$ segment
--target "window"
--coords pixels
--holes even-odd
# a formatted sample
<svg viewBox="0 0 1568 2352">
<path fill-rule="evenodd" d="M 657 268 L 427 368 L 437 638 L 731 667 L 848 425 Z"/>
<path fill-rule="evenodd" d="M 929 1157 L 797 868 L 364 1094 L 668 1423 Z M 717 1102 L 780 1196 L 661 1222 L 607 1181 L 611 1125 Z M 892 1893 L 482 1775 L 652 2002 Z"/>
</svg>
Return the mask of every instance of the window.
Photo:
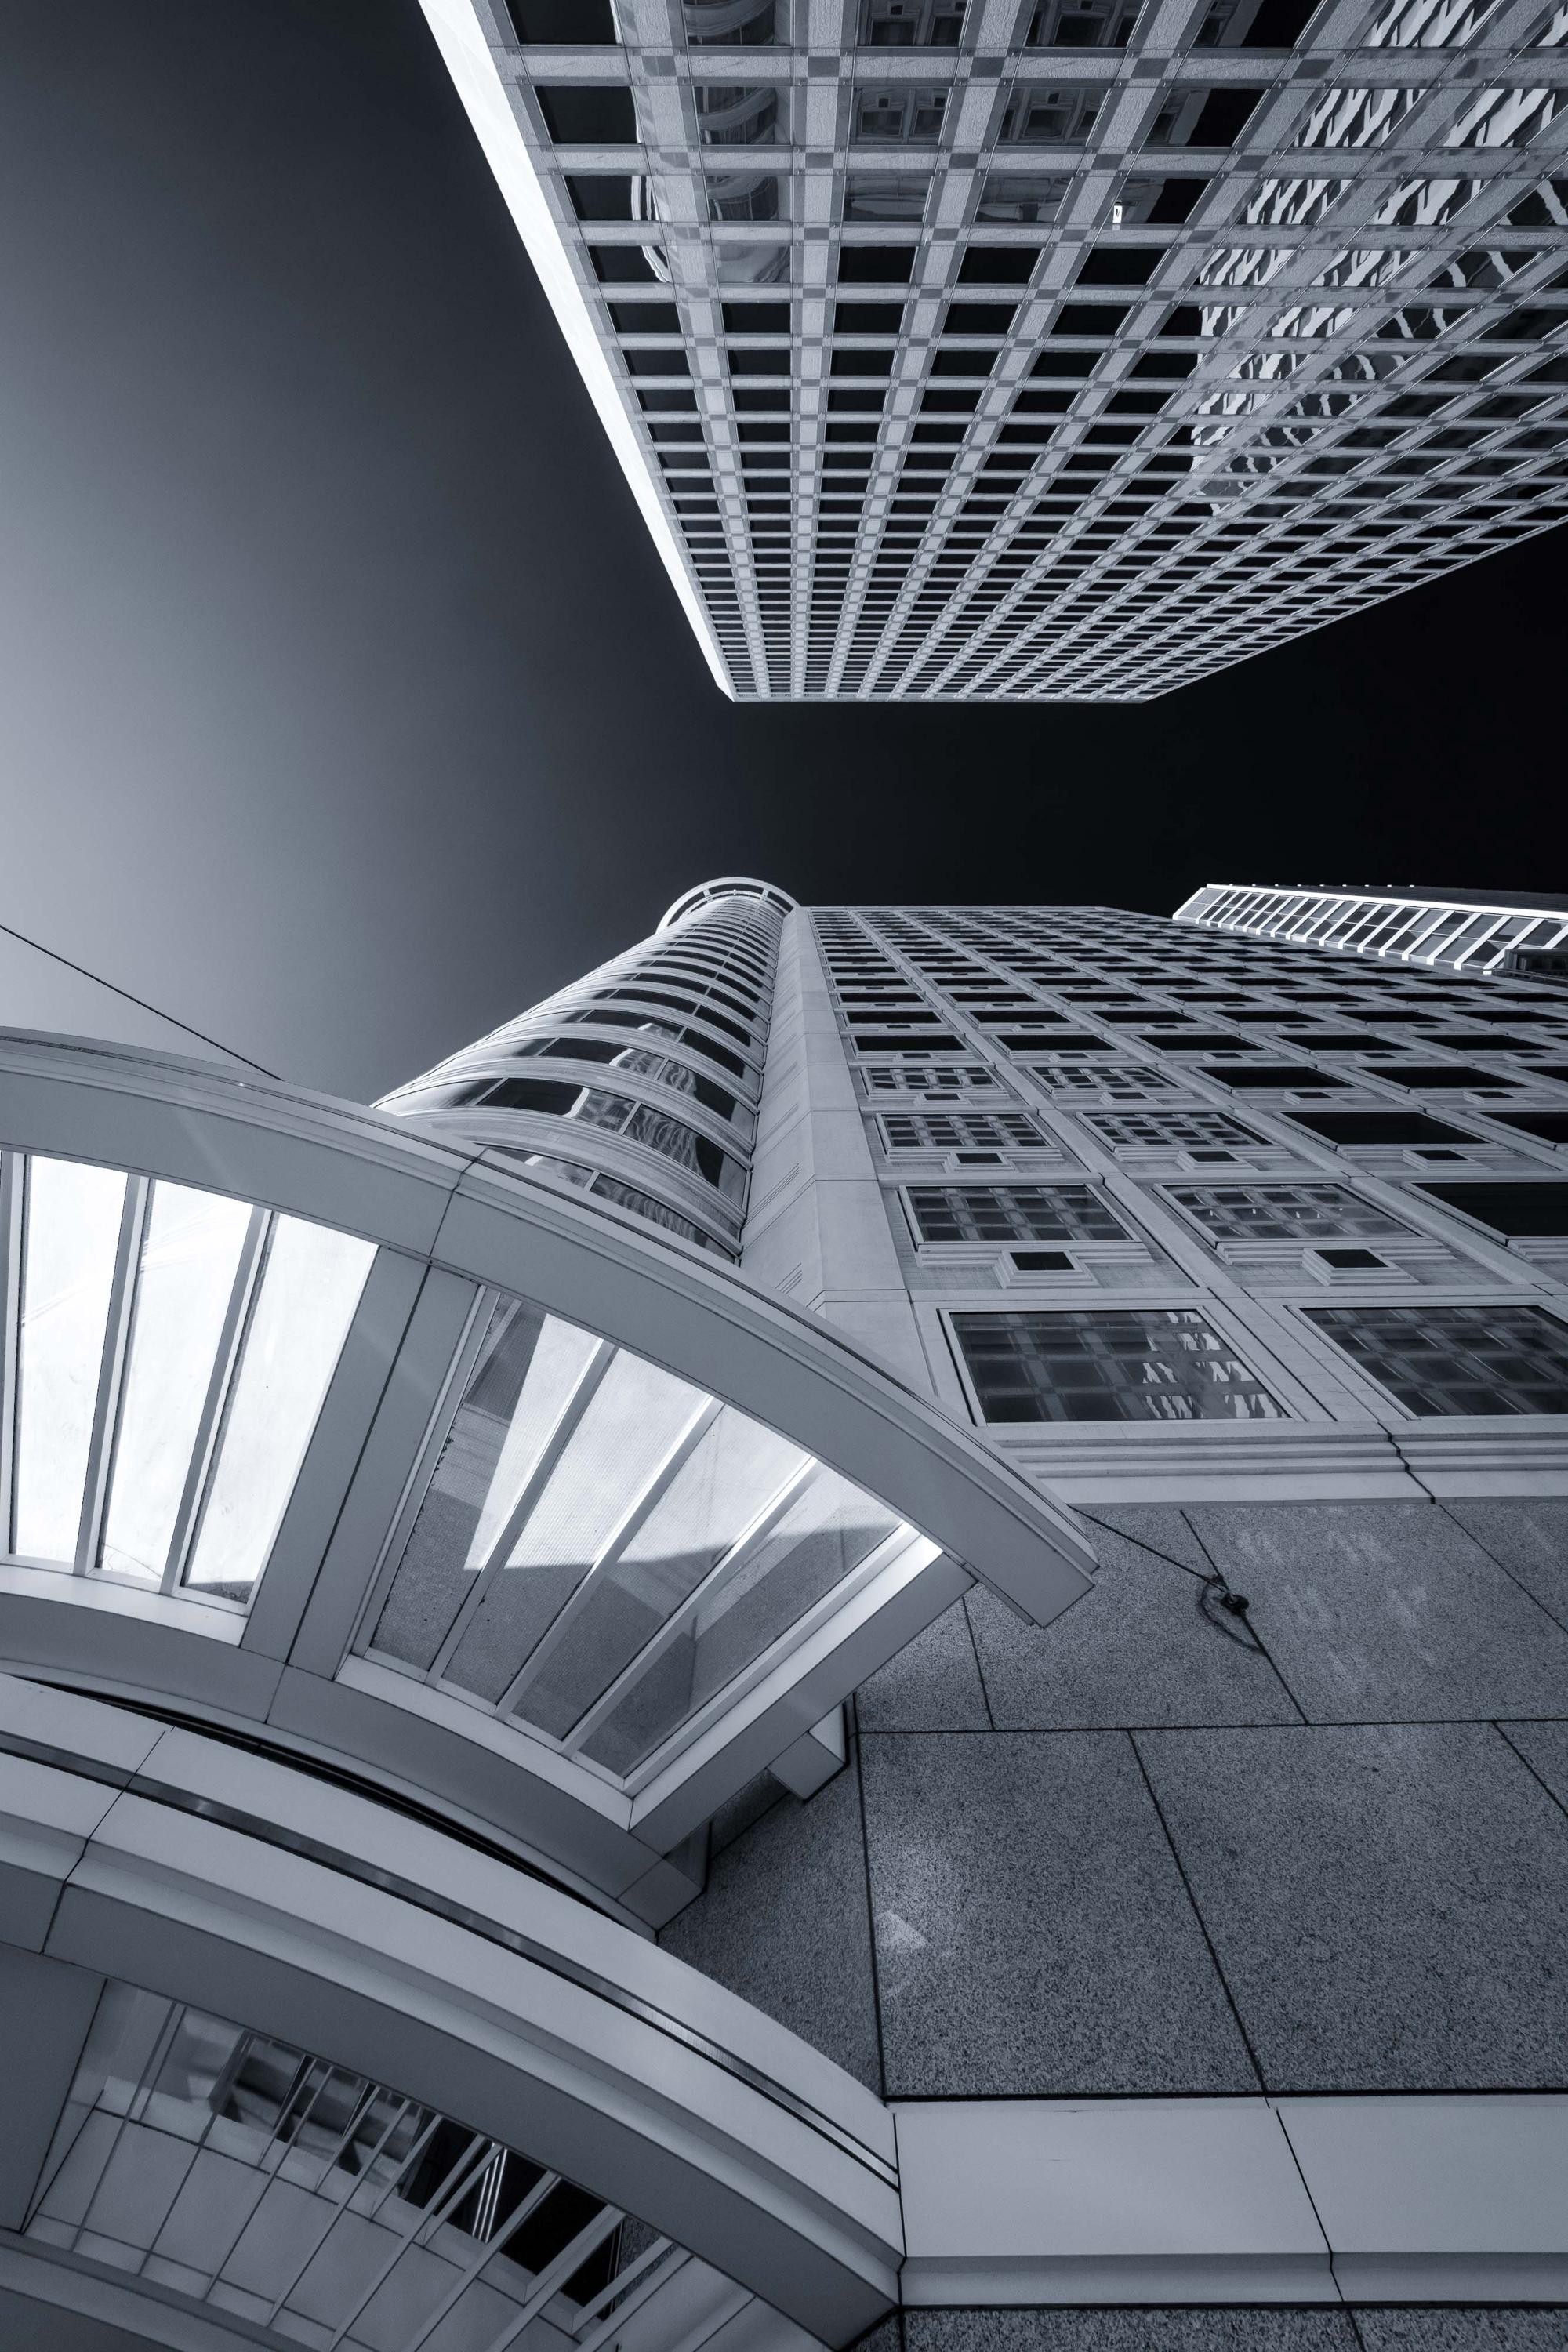
<svg viewBox="0 0 1568 2352">
<path fill-rule="evenodd" d="M 1388 1236 L 1405 1234 L 1410 1230 L 1394 1216 L 1341 1184 L 1281 1182 L 1243 1186 L 1170 1188 L 1170 1197 L 1209 1234 L 1217 1239 L 1295 1240 L 1331 1239 L 1344 1235 Z"/>
<path fill-rule="evenodd" d="M 1115 1150 L 1158 1149 L 1169 1151 L 1197 1148 L 1258 1149 L 1261 1139 L 1234 1118 L 1220 1111 L 1194 1110 L 1183 1112 L 1085 1114 L 1084 1124 Z"/>
<path fill-rule="evenodd" d="M 1359 1368 L 1417 1416 L 1568 1414 L 1568 1328 L 1539 1307 L 1424 1307 L 1417 1308 L 1368 1307 L 1306 1309 L 1308 1318 L 1350 1356 Z"/>
<path fill-rule="evenodd" d="M 1096 1091 L 1132 1101 L 1176 1084 L 1173 1076 L 1164 1070 L 1150 1066 L 1085 1061 L 1059 1066 L 1037 1063 L 1026 1064 L 1030 1076 L 1040 1084 L 1056 1090 Z"/>
<path fill-rule="evenodd" d="M 1310 1090 L 1338 1087 L 1346 1083 L 1341 1076 L 1316 1069 L 1309 1065 L 1253 1065 L 1205 1068 L 1204 1075 L 1236 1089 Z"/>
<path fill-rule="evenodd" d="M 952 1324 L 986 1422 L 1003 1423 L 1125 1420 L 1277 1420 L 1284 1410 L 1200 1313 L 1184 1309 L 955 1314 Z"/>
<path fill-rule="evenodd" d="M 1497 1113 L 1499 1123 L 1552 1144 L 1568 1144 L 1568 1112 L 1562 1109 L 1532 1112 Z"/>
<path fill-rule="evenodd" d="M 1124 1241 L 1128 1232 L 1094 1189 L 1085 1184 L 1004 1188 L 910 1187 L 909 1196 L 919 1238 L 927 1243 L 955 1242 L 1097 1240 Z"/>
<path fill-rule="evenodd" d="M 1543 1181 L 1536 1183 L 1505 1183 L 1425 1184 L 1416 1188 L 1434 1199 L 1490 1228 L 1494 1232 L 1510 1238 L 1568 1236 L 1568 1183 Z"/>
<path fill-rule="evenodd" d="M 1377 1112 L 1289 1113 L 1292 1123 L 1304 1127 L 1325 1141 L 1342 1148 L 1384 1148 L 1473 1142 L 1473 1136 L 1424 1112 Z"/>
<path fill-rule="evenodd" d="M 1022 1114 L 970 1112 L 954 1114 L 884 1113 L 881 1121 L 890 1150 L 954 1150 L 969 1147 L 1042 1149 L 1047 1141 L 1037 1128 Z"/>
<path fill-rule="evenodd" d="M 553 1081 L 507 1078 L 451 1088 L 452 1101 L 475 1108 L 520 1111 L 574 1121 L 643 1146 L 702 1178 L 728 1202 L 738 1202 L 745 1191 L 745 1167 L 706 1137 L 655 1108 L 607 1091 Z"/>
<path fill-rule="evenodd" d="M 862 1074 L 868 1088 L 879 1092 L 902 1092 L 911 1090 L 995 1090 L 1004 1087 L 999 1076 L 982 1064 L 928 1064 L 913 1063 L 865 1065 Z"/>
</svg>

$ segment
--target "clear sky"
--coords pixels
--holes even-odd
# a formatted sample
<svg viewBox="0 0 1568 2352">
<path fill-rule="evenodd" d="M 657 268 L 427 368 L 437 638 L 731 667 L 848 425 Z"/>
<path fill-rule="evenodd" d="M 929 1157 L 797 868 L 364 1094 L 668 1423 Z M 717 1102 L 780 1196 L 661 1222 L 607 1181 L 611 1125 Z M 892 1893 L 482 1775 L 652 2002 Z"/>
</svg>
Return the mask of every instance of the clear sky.
<svg viewBox="0 0 1568 2352">
<path fill-rule="evenodd" d="M 680 887 L 715 871 L 758 870 L 807 898 L 1100 899 L 1168 911 L 1200 878 L 1309 876 L 1562 889 L 1562 534 L 1540 541 L 1142 709 L 732 709 L 713 689 L 411 0 L 8 0 L 0 37 L 0 917 L 293 1078 L 362 1097 L 395 1083 L 643 933 Z"/>
</svg>

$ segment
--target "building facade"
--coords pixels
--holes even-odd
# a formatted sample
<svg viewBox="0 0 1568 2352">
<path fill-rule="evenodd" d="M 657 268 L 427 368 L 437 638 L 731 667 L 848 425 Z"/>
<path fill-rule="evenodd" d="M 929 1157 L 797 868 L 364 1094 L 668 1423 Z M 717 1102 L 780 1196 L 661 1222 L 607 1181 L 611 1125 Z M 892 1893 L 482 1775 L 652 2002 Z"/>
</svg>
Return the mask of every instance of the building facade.
<svg viewBox="0 0 1568 2352">
<path fill-rule="evenodd" d="M 1163 693 L 1562 520 L 1567 376 L 1562 9 L 1531 0 L 425 0 L 426 16 L 711 671 L 738 699 L 924 698 L 1139 701 Z"/>
<path fill-rule="evenodd" d="M 1568 2326 L 1568 984 L 1419 936 L 1404 960 L 1229 927 L 1230 892 L 1174 921 L 1101 908 L 803 908 L 772 883 L 725 877 L 683 895 L 647 940 L 366 1111 L 176 1054 L 167 1039 L 0 1035 L 5 1562 L 0 1562 L 1 2337 L 47 2352 L 308 2345 L 379 2352 L 809 2352 L 813 2346 L 1312 2352 L 1542 2352 Z"/>
</svg>

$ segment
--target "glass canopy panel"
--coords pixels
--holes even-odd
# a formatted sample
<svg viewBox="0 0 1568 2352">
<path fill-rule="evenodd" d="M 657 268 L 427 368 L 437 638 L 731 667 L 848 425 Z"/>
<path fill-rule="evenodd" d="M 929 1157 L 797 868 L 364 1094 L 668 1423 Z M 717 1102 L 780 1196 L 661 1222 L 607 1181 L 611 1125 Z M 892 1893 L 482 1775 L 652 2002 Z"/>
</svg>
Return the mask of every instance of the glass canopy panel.
<svg viewBox="0 0 1568 2352">
<path fill-rule="evenodd" d="M 732 1573 L 715 1577 L 679 1628 L 678 1638 L 662 1645 L 584 1747 L 584 1755 L 624 1776 L 647 1759 L 682 1723 L 752 1664 L 817 1602 L 846 1580 L 901 1524 L 897 1515 L 836 1474 L 819 1466 L 782 1515 L 756 1544 L 737 1547 Z"/>
<path fill-rule="evenodd" d="M 587 1584 L 552 1654 L 520 1701 L 517 1711 L 531 1723 L 563 1738 L 626 1664 L 637 1654 L 809 1460 L 798 1447 L 727 1407 L 710 1424 L 664 1494 L 618 1549 L 618 1556 Z"/>
<path fill-rule="evenodd" d="M 248 1204 L 167 1183 L 154 1186 L 139 1270 L 132 1332 L 100 1565 L 111 1572 L 159 1581 L 166 1565 L 251 1216 Z"/>
<path fill-rule="evenodd" d="M 118 1171 L 35 1156 L 29 1162 L 21 1313 L 14 1545 L 23 1557 L 69 1564 L 75 1557 L 127 1180 Z"/>
<path fill-rule="evenodd" d="M 707 1402 L 700 1392 L 623 1350 L 612 1359 L 505 1559 L 489 1580 L 446 1668 L 446 1680 L 492 1703 L 499 1702 L 664 1462 Z"/>
<path fill-rule="evenodd" d="M 226 1413 L 218 1455 L 185 1584 L 227 1599 L 245 1600 L 265 1564 L 374 1255 L 374 1245 L 355 1236 L 288 1216 L 277 1218 Z"/>
<path fill-rule="evenodd" d="M 482 1344 L 469 1346 L 459 1401 L 431 1437 L 435 1464 L 392 1571 L 366 1649 L 550 1737 L 613 1773 L 634 1769 L 697 1708 L 747 1669 L 904 1525 L 897 1515 L 774 1431 L 627 1351 L 512 1299 L 492 1308 Z"/>
</svg>

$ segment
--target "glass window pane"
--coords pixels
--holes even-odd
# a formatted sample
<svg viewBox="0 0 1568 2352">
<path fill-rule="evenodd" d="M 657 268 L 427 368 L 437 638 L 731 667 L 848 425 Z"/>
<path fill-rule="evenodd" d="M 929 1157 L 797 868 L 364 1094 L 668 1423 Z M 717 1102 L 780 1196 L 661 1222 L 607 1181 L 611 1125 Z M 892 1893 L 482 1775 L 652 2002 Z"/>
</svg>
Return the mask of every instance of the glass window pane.
<svg viewBox="0 0 1568 2352">
<path fill-rule="evenodd" d="M 545 1318 L 524 1302 L 510 1301 L 496 1307 L 372 1637 L 375 1650 L 427 1670 L 470 1590 L 470 1567 L 491 1548 L 477 1532 L 489 1499 L 504 1482 L 500 1464 L 507 1455 L 506 1489 L 521 1492 L 522 1446 L 512 1452 L 508 1438 L 526 1383 L 534 1384 L 534 1360 Z M 538 1387 L 554 1412 L 561 1400 L 553 1380 L 542 1377 Z"/>
<path fill-rule="evenodd" d="M 15 1546 L 22 1556 L 68 1563 L 74 1559 L 126 1181 L 122 1172 L 37 1157 L 29 1164 L 20 1336 L 18 1436 L 16 1480 Z"/>
<path fill-rule="evenodd" d="M 689 1624 L 584 1745 L 584 1753 L 620 1773 L 628 1772 L 847 1575 L 899 1527 L 899 1516 L 831 1471 L 821 1468 L 732 1579 L 716 1585 Z"/>
<path fill-rule="evenodd" d="M 185 1584 L 226 1598 L 245 1599 L 265 1563 L 374 1254 L 373 1244 L 291 1217 L 279 1216 L 230 1402 L 219 1454 Z"/>
<path fill-rule="evenodd" d="M 622 1350 L 611 1363 L 503 1567 L 495 1577 L 447 1666 L 447 1679 L 492 1702 L 499 1699 L 703 1400 L 700 1391 Z"/>
<path fill-rule="evenodd" d="M 626 1664 L 658 1632 L 807 1457 L 786 1440 L 731 1409 L 723 1411 L 613 1565 L 601 1575 L 564 1640 L 518 1710 L 526 1719 L 563 1738 Z"/>
<path fill-rule="evenodd" d="M 247 1204 L 163 1182 L 154 1189 L 140 1265 L 130 1352 L 101 1557 L 103 1569 L 157 1581 L 164 1567 L 251 1212 Z"/>
</svg>

